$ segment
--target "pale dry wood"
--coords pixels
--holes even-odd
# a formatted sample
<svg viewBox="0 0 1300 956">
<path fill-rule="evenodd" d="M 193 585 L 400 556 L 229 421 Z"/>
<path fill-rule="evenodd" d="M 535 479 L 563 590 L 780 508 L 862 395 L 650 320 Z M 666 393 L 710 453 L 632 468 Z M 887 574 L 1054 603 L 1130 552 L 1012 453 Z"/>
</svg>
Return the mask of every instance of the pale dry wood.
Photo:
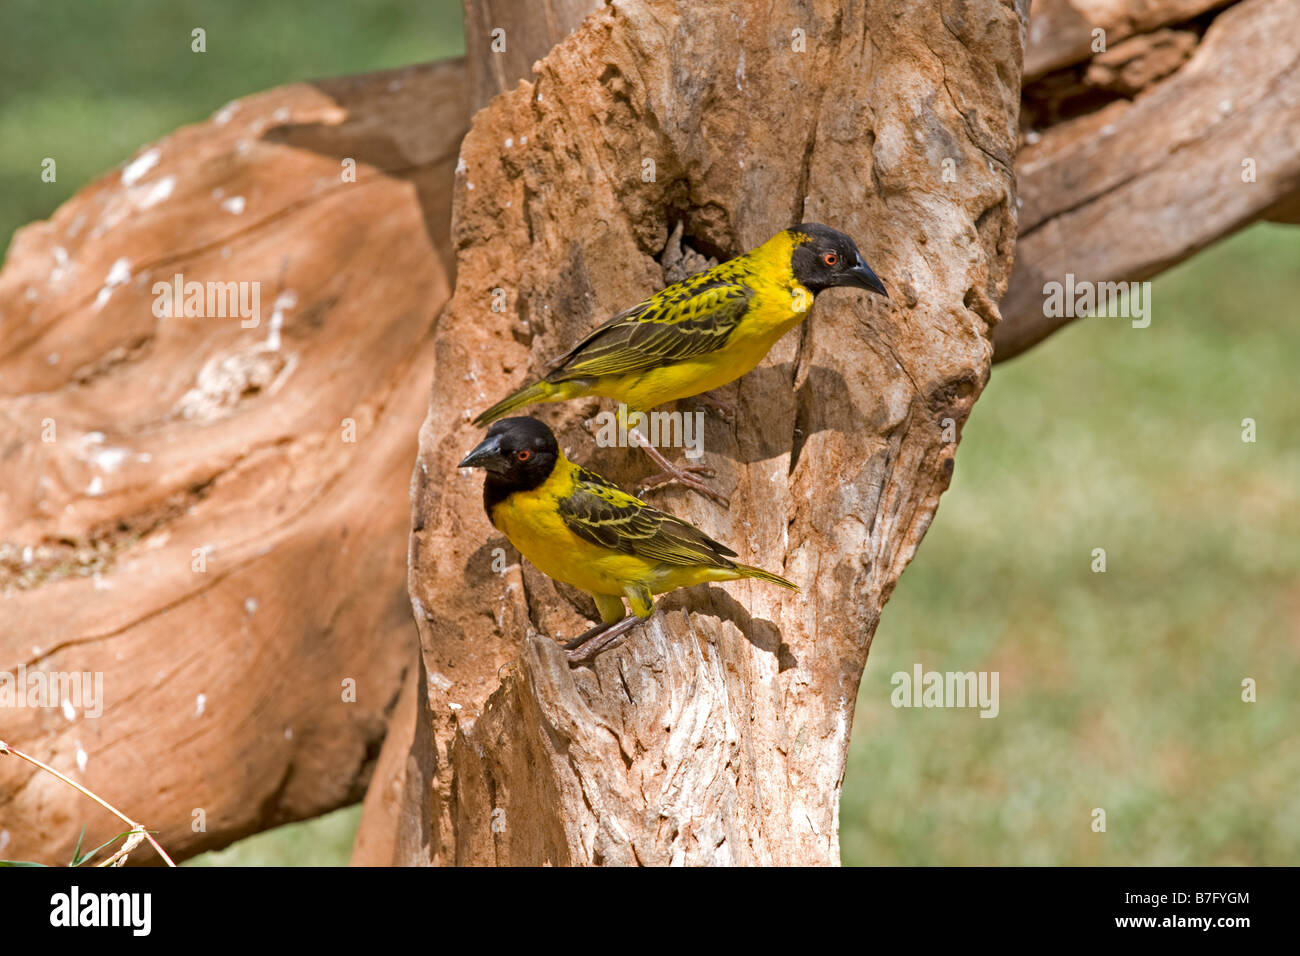
<svg viewBox="0 0 1300 956">
<path fill-rule="evenodd" d="M 1102 39 L 1107 49 L 1136 34 L 1149 33 L 1167 25 L 1186 21 L 1227 4 L 1232 0 L 1032 0 L 1024 57 L 1024 82 L 1033 82 L 1048 73 L 1088 59 L 1096 53 L 1097 38 L 1093 31 L 1103 30 Z"/>
<path fill-rule="evenodd" d="M 180 858 L 285 821 L 310 817 L 361 798 L 404 673 L 415 666 L 415 635 L 403 579 L 410 465 L 432 362 L 434 320 L 451 287 L 448 184 L 468 112 L 463 68 L 453 63 L 280 89 L 235 102 L 206 122 L 180 130 L 139 154 L 147 158 L 87 185 L 47 221 L 19 231 L 0 277 L 0 448 L 0 670 L 101 671 L 106 701 L 98 719 L 74 709 L 4 708 L 5 739 L 72 771 L 75 778 L 159 829 L 159 839 Z M 120 824 L 88 813 L 85 802 L 57 782 L 0 761 L 0 820 L 8 857 L 64 859 L 84 822 L 96 843 Z M 237 318 L 156 318 L 152 285 L 180 272 L 187 280 L 261 282 L 260 323 L 243 329 Z M 343 159 L 356 160 L 357 182 L 343 182 Z M 356 681 L 356 703 L 343 701 L 344 680 Z M 206 813 L 206 832 L 191 828 L 198 809 Z M 195 549 L 202 549 L 206 571 L 194 572 Z M 56 440 L 41 440 L 48 420 Z"/>
<path fill-rule="evenodd" d="M 28 659 L 56 669 L 105 669 L 113 725 L 31 711 L 6 724 L 8 734 L 50 758 L 75 762 L 78 750 L 88 755 L 86 781 L 103 784 L 118 802 L 135 806 L 137 793 L 155 794 L 142 814 L 153 820 L 159 807 L 174 823 L 164 837 L 184 855 L 278 821 L 310 815 L 357 797 L 369 771 L 405 662 L 399 649 L 409 629 L 402 597 L 392 585 L 406 518 L 399 499 L 411 447 L 406 422 L 422 402 L 423 383 L 436 346 L 429 333 L 452 267 L 447 234 L 447 186 L 466 115 L 466 70 L 455 63 L 263 94 L 221 115 L 224 119 L 179 132 L 164 142 L 158 166 L 128 188 L 116 172 L 86 189 L 47 225 L 34 226 L 19 237 L 0 281 L 0 384 L 6 446 L 11 449 L 0 484 L 4 575 L 8 589 L 0 640 L 7 670 Z M 536 363 L 604 313 L 675 277 L 672 264 L 652 261 L 674 216 L 688 221 L 697 260 L 751 243 L 801 214 L 797 198 L 821 187 L 810 215 L 849 224 L 879 268 L 903 277 L 901 302 L 910 310 L 925 297 L 952 295 L 911 281 L 913 270 L 928 278 L 937 247 L 929 245 L 931 211 L 916 212 L 914 190 L 935 178 L 934 163 L 951 154 L 943 139 L 960 125 L 996 169 L 1009 155 L 986 124 L 995 113 L 974 92 L 937 72 L 917 79 L 945 96 L 892 109 L 886 135 L 867 150 L 855 138 L 862 127 L 878 138 L 877 101 L 847 87 L 838 93 L 848 115 L 827 98 L 810 63 L 834 73 L 817 39 L 831 37 L 858 82 L 874 81 L 873 58 L 908 51 L 925 62 L 949 53 L 941 40 L 927 58 L 923 30 L 970 35 L 969 20 L 926 21 L 882 48 L 863 16 L 851 10 L 841 23 L 829 7 L 808 18 L 809 57 L 793 75 L 818 103 L 814 110 L 787 90 L 759 90 L 781 108 L 746 117 L 766 69 L 786 76 L 788 63 L 770 60 L 779 43 L 758 51 L 725 34 L 714 51 L 693 34 L 655 49 L 623 49 L 628 40 L 597 40 L 581 62 L 563 51 L 549 74 L 573 108 L 600 107 L 601 127 L 616 137 L 603 147 L 569 139 L 581 125 L 548 109 L 520 124 L 489 115 L 482 137 L 494 135 L 502 160 L 489 182 L 516 210 L 509 229 L 523 230 L 516 213 L 526 203 L 544 230 L 537 253 L 514 234 L 502 245 L 537 274 L 522 307 L 512 307 L 509 342 L 538 342 L 523 361 Z M 1107 270 L 1095 278 L 1139 277 L 1257 217 L 1296 222 L 1296 71 L 1286 45 L 1289 4 L 1248 0 L 1222 15 L 1205 39 L 1214 58 L 1186 64 L 1129 103 L 1046 130 L 1037 147 L 1024 151 L 1016 164 L 1026 195 L 1021 227 L 1028 235 L 1018 254 L 1025 275 L 1057 276 L 1065 266 L 1085 277 L 1097 262 Z M 743 401 L 738 433 L 711 418 L 711 445 L 732 456 L 730 480 L 750 489 L 758 527 L 719 525 L 706 507 L 666 492 L 657 500 L 696 518 L 728 541 L 744 541 L 760 564 L 820 559 L 821 550 L 772 551 L 770 541 L 782 538 L 783 513 L 794 535 L 833 534 L 872 556 L 870 572 L 841 564 L 832 569 L 852 592 L 870 595 L 871 607 L 854 615 L 861 633 L 869 634 L 893 570 L 917 539 L 934 495 L 916 501 L 885 481 L 885 504 L 861 490 L 889 473 L 900 453 L 931 466 L 915 443 L 912 399 L 899 394 L 890 352 L 910 343 L 894 336 L 902 314 L 834 297 L 822 306 L 798 350 L 788 341 L 769 367 L 732 394 Z M 438 669 L 416 681 L 415 701 L 404 693 L 401 724 L 385 746 L 366 819 L 377 818 L 386 832 L 374 835 L 368 862 L 560 858 L 574 847 L 553 817 L 528 818 L 527 801 L 510 803 L 475 783 L 522 772 L 510 747 L 478 757 L 480 734 L 532 706 L 535 728 L 566 722 L 568 711 L 526 704 L 544 690 L 568 708 L 592 693 L 583 671 L 565 678 L 551 669 L 550 644 L 516 640 L 542 617 L 550 634 L 586 624 L 573 609 L 574 596 L 515 566 L 507 579 L 519 590 L 527 581 L 532 617 L 505 595 L 483 603 L 479 581 L 470 597 L 451 595 L 446 620 L 422 605 L 427 651 L 430 614 L 440 631 L 467 635 L 458 653 L 436 649 Z M 636 653 L 642 670 L 664 660 L 674 681 L 700 670 L 708 678 L 713 655 L 730 671 L 706 680 L 705 702 L 709 693 L 729 695 L 719 706 L 760 712 L 763 742 L 799 740 L 800 730 L 783 726 L 763 694 L 798 699 L 799 683 L 781 668 L 797 658 L 761 623 L 739 614 L 746 608 L 724 591 L 763 603 L 773 598 L 747 585 L 708 589 L 706 605 L 740 624 L 684 616 L 684 609 L 702 604 L 697 595 L 668 600 L 669 616 L 619 654 Z M 827 437 L 821 398 L 828 389 L 819 367 L 856 353 L 850 345 L 817 330 L 853 314 L 877 359 L 846 377 L 882 400 L 859 411 L 871 421 L 866 448 L 872 455 L 844 496 L 859 506 L 797 505 L 795 496 L 814 487 L 802 448 L 794 473 L 799 483 L 789 500 L 769 501 L 764 480 L 783 481 L 781 440 L 746 432 L 745 416 L 771 418 L 778 435 L 793 413 L 792 436 L 829 455 L 836 468 L 846 467 L 839 434 Z M 265 315 L 281 281 L 298 293 L 298 304 L 285 310 L 282 353 L 312 359 L 289 372 L 265 349 L 266 325 L 244 337 L 229 327 L 157 325 L 140 303 L 149 301 L 148 287 L 107 285 L 117 259 L 127 258 L 132 279 L 180 270 L 200 278 L 256 277 L 263 281 Z M 0 826 L 11 834 L 8 855 L 59 856 L 68 850 L 85 815 L 13 772 L 0 779 Z M 726 721 L 717 716 L 707 733 L 724 741 L 725 769 L 692 785 L 736 807 L 741 780 L 749 792 L 775 770 L 729 738 Z M 632 840 L 601 836 L 601 860 L 627 860 L 629 847 L 656 860 L 708 858 L 691 836 L 650 837 L 644 829 Z M 1008 244 L 1003 211 L 995 205 L 960 246 L 974 241 L 994 272 L 969 302 L 990 316 L 981 296 L 997 293 Z M 460 235 L 486 296 L 497 279 L 497 259 L 482 248 L 497 231 L 490 218 L 507 212 L 489 209 L 465 216 Z M 317 196 L 319 182 L 337 180 L 338 161 L 347 154 L 359 159 L 364 203 Z M 1013 290 L 1004 303 L 998 358 L 1008 355 L 1002 336 L 1017 337 L 1022 322 L 1042 313 L 1031 296 Z M 533 122 L 553 136 L 539 156 L 551 170 L 559 148 L 568 155 L 558 175 L 524 171 L 538 156 L 509 134 Z M 1241 143 L 1257 144 L 1259 179 L 1250 192 L 1238 186 L 1240 169 L 1220 170 L 1215 154 L 1242 152 Z M 344 462 L 333 443 L 339 421 L 350 411 L 356 416 L 366 453 Z M 925 350 L 912 342 L 905 372 L 923 384 L 951 381 L 952 368 L 933 369 Z M 466 409 L 491 391 L 486 382 L 444 382 L 440 400 Z M 913 523 L 892 537 L 848 515 L 873 513 L 900 507 Z M 189 544 L 218 542 L 210 567 L 234 568 L 195 585 Z M 729 80 L 681 85 L 691 74 L 677 44 L 721 68 Z M 757 626 L 777 658 L 776 675 L 768 674 L 759 651 L 739 655 L 733 645 Z M 138 774 L 139 758 L 118 741 L 146 737 L 165 765 L 161 773 Z M 570 775 L 555 770 L 556 792 L 606 780 L 595 758 Z M 983 63 L 968 64 L 991 90 L 1008 79 L 988 64 L 1010 57 L 1001 35 Z M 358 675 L 363 703 L 342 714 L 337 703 L 339 674 Z M 594 860 L 600 814 L 587 810 L 576 860 Z M 640 195 L 640 151 L 660 159 L 661 186 Z M 920 129 L 930 165 L 918 172 L 899 130 Z M 614 477 L 633 481 L 639 474 L 621 456 L 602 451 L 596 462 Z M 471 491 L 446 534 L 467 536 L 466 524 L 481 520 Z M 833 706 L 802 727 L 805 734 L 842 726 L 845 708 Z M 735 161 L 736 142 L 751 142 L 768 169 L 743 171 Z M 1249 102 L 1242 123 L 1232 114 L 1206 120 L 1200 106 Z M 582 212 L 556 211 L 550 185 L 588 201 Z M 608 42 L 623 51 L 616 65 L 635 74 L 596 75 Z M 1142 135 L 1134 156 L 1125 155 L 1135 136 L 1100 135 L 1114 119 Z M 209 834 L 190 833 L 188 812 L 199 805 L 209 811 Z M 633 5 L 631 14 L 605 13 L 607 35 L 626 28 L 643 5 Z M 706 640 L 695 648 L 700 661 L 680 661 L 687 626 Z M 1191 201 L 1199 212 L 1167 226 L 1161 212 Z M 40 421 L 54 416 L 61 439 L 50 447 L 39 441 Z M 801 390 L 796 404 L 780 402 L 780 384 L 794 374 Z M 1175 5 L 1173 14 L 1142 20 L 1143 30 L 1178 22 L 1188 11 Z M 977 384 L 956 386 L 958 421 L 968 407 Z M 945 97 L 968 115 L 958 124 L 952 115 L 932 120 Z M 650 119 L 662 126 L 646 146 L 632 126 Z M 846 653 L 846 693 L 865 646 Z M 627 811 L 620 790 L 605 818 L 619 821 Z M 482 731 L 471 722 L 496 687 L 501 695 L 487 707 Z M 241 195 L 247 208 L 237 217 L 219 202 Z M 831 801 L 818 800 L 812 827 L 824 824 Z M 363 535 L 380 560 L 356 560 Z M 1193 127 L 1199 116 L 1211 147 L 1199 148 Z M 487 578 L 488 552 L 475 555 L 475 575 Z M 549 413 L 572 426 L 587 410 Z M 591 453 L 590 442 L 571 426 L 569 434 L 584 453 Z M 1178 153 L 1153 172 L 1145 165 L 1161 153 Z M 803 643 L 814 624 L 806 617 L 793 631 Z M 833 840 L 822 839 L 814 856 L 830 859 Z M 819 614 L 831 617 L 834 595 L 822 595 Z M 165 200 L 154 190 L 169 176 L 177 176 Z M 620 739 L 638 753 L 639 740 L 622 727 Z M 717 141 L 701 145 L 690 138 L 705 128 Z M 946 326 L 919 324 L 932 335 L 951 335 Z M 961 210 L 977 206 L 968 190 L 960 192 Z M 852 28 L 863 38 L 863 47 L 845 46 Z M 451 369 L 465 360 L 444 343 Z M 970 142 L 962 142 L 962 170 L 969 170 Z M 697 98 L 712 93 L 713 99 L 707 117 Z M 127 454 L 110 472 L 99 466 L 118 459 L 118 448 Z M 587 175 L 605 186 L 593 199 Z M 760 704 L 748 702 L 752 682 L 757 681 Z M 240 766 L 240 774 L 214 774 L 217 767 Z M 951 238 L 955 226 L 946 220 L 937 234 Z M 1159 92 L 1163 111 L 1143 104 Z M 754 811 L 719 811 L 729 821 Z M 366 855 L 364 828 L 358 839 L 360 863 Z M 1038 325 L 1033 340 L 1059 327 Z M 677 727 L 687 711 L 669 709 Z M 704 29 L 700 37 L 718 38 L 717 29 Z M 1086 51 L 1058 62 L 1082 62 Z M 777 613 L 771 628 L 789 626 Z M 872 6 L 872 22 L 888 11 Z M 1152 223 L 1163 224 L 1151 246 Z M 495 621 L 480 617 L 490 605 Z M 991 227 L 997 254 L 989 254 Z M 522 653 L 524 667 L 508 663 Z M 741 18 L 737 32 L 754 26 Z M 744 684 L 731 695 L 727 682 Z M 1196 108 L 1186 117 L 1184 98 Z M 176 410 L 194 417 L 177 421 Z"/>
<path fill-rule="evenodd" d="M 562 38 L 576 29 L 585 16 L 602 5 L 602 0 L 463 0 L 462 7 L 467 67 L 473 109 L 477 110 L 498 94 L 504 92 L 531 74 L 533 64 L 544 57 Z"/>
<path fill-rule="evenodd" d="M 1181 24 L 1222 4 L 1202 0 L 1156 3 L 1137 0 L 1069 5 L 1049 2 L 1034 4 L 1034 16 L 1028 32 L 1026 59 L 1034 76 L 1089 60 L 1092 27 L 1105 28 L 1108 50 L 1087 62 L 1088 84 L 1118 90 L 1134 96 L 1183 65 L 1194 49 L 1197 32 L 1182 28 L 1164 29 L 1165 24 Z M 1058 174 L 1041 202 L 1067 208 L 1074 198 L 1062 199 L 1077 182 L 1087 182 L 1115 163 L 1111 151 L 1091 155 L 1091 165 L 1081 167 L 1088 157 L 1078 158 L 1079 146 L 1090 134 L 1105 127 L 1108 117 L 1083 118 L 1059 131 L 1049 130 L 1043 152 L 1055 149 L 1059 160 L 1054 169 Z M 1061 326 L 1041 323 L 1041 298 L 1035 298 L 1003 318 L 998 331 L 998 359 L 1014 354 L 1004 343 L 1017 342 L 1016 349 L 1026 347 L 1025 327 L 1035 326 L 1034 336 L 1048 334 Z M 1123 208 L 1111 207 L 1110 218 L 1096 230 L 1101 235 L 1141 235 L 1149 222 L 1136 222 Z M 1033 245 L 1020 249 L 1020 274 L 1038 274 L 1037 254 L 1052 254 L 1051 248 Z M 1283 221 L 1297 220 L 1295 196 L 1276 201 L 1262 216 Z M 1018 158 L 1017 171 L 1022 181 L 1039 182 L 1039 167 L 1025 168 L 1022 158 L 1036 155 L 1032 149 Z M 671 241 L 663 256 L 665 282 L 681 277 L 667 259 L 677 248 Z M 1125 254 L 1141 256 L 1147 251 L 1138 244 L 1128 243 Z M 1112 264 L 1115 277 L 1128 275 L 1124 260 Z M 1275 182 L 1261 187 L 1270 197 L 1286 186 Z M 509 23 L 510 9 L 495 10 L 496 19 Z M 471 69 L 487 55 L 471 53 Z M 419 822 L 409 817 L 406 822 L 414 832 L 420 829 Z M 1194 187 L 1194 181 L 1172 175 L 1172 179 Z M 1090 264 L 1081 258 L 1076 263 L 1085 274 Z M 425 761 L 425 771 L 432 780 L 432 762 Z M 1161 136 L 1171 133 L 1168 123 L 1161 127 Z M 1095 247 L 1105 246 L 1105 238 L 1092 241 Z M 1229 231 L 1240 224 L 1218 224 Z M 1120 148 L 1120 139 L 1111 139 L 1111 147 Z M 479 63 L 480 73 L 488 67 Z"/>
<path fill-rule="evenodd" d="M 1122 42 L 1093 57 L 1085 72 L 1084 83 L 1091 87 L 1108 90 L 1130 97 L 1139 93 L 1182 66 L 1191 55 L 1200 39 L 1194 30 L 1161 29 L 1149 34 L 1140 34 Z"/>
<path fill-rule="evenodd" d="M 986 1 L 941 13 L 909 3 L 814 4 L 801 15 L 739 3 L 635 1 L 596 13 L 545 58 L 534 81 L 514 88 L 476 115 L 456 182 L 457 291 L 440 323 L 433 389 L 414 477 L 410 585 L 430 681 L 429 799 L 407 808 L 410 820 L 426 814 L 428 863 L 836 863 L 838 803 L 857 687 L 881 607 L 928 525 L 951 473 L 954 444 L 943 441 L 944 420 L 963 423 L 988 374 L 996 299 L 1005 282 L 1014 234 L 1012 178 L 1021 22 L 1014 9 Z M 802 334 L 787 336 L 760 369 L 726 390 L 739 409 L 734 427 L 710 418 L 705 446 L 733 503 L 730 512 L 672 489 L 651 497 L 739 550 L 742 559 L 789 575 L 806 588 L 797 599 L 752 582 L 702 588 L 666 597 L 656 618 L 590 669 L 571 669 L 554 637 L 586 629 L 591 604 L 522 564 L 481 513 L 479 478 L 458 473 L 454 463 L 481 435 L 467 420 L 598 321 L 665 283 L 658 256 L 679 219 L 689 245 L 706 254 L 740 251 L 805 218 L 831 223 L 852 233 L 895 294 L 890 302 L 837 292 L 824 296 Z M 541 411 L 574 456 L 628 486 L 644 476 L 643 458 L 624 449 L 597 449 L 580 422 L 600 406 L 590 402 Z M 507 310 L 492 312 L 492 289 L 507 289 Z M 507 573 L 492 571 L 494 548 L 506 549 Z M 790 49 L 796 28 L 806 33 L 807 53 Z M 642 180 L 643 159 L 655 160 L 655 181 Z M 954 183 L 942 178 L 946 158 L 960 171 Z"/>
<path fill-rule="evenodd" d="M 140 843 L 147 839 L 167 867 L 175 867 L 175 863 L 144 825 L 135 821 L 81 784 L 44 762 L 8 745 L 0 739 L 0 756 L 13 756 L 65 783 L 112 815 L 128 825 L 129 830 L 124 841 L 111 856 L 96 865 L 100 867 L 121 866 Z M 80 856 L 82 851 L 78 850 L 74 856 Z"/>
<path fill-rule="evenodd" d="M 400 863 L 402 859 L 398 852 L 400 842 L 401 810 L 408 784 L 418 779 L 418 773 L 412 774 L 408 782 L 408 765 L 412 758 L 411 749 L 415 735 L 417 716 L 427 721 L 424 695 L 418 692 L 422 668 L 413 667 L 408 670 L 396 705 L 391 715 L 383 745 L 364 799 L 362 814 L 355 837 L 350 863 L 354 866 L 389 866 Z"/>
<path fill-rule="evenodd" d="M 1284 211 L 1300 191 L 1300 37 L 1295 28 L 1300 6 L 1295 0 L 1244 0 L 1219 13 L 1187 63 L 1131 100 L 1119 99 L 1098 110 L 1051 127 L 1018 153 L 1016 168 L 1021 202 L 1015 271 L 1002 305 L 1003 321 L 996 332 L 997 360 L 1014 357 L 1072 320 L 1044 315 L 1044 283 L 1063 282 L 1067 273 L 1091 282 L 1135 281 L 1150 278 L 1245 225 L 1262 218 L 1287 218 Z M 1246 161 L 1253 163 L 1254 182 L 1243 176 Z"/>
<path fill-rule="evenodd" d="M 367 796 L 351 859 L 354 865 L 417 865 L 430 859 L 431 828 L 427 820 L 426 794 L 434 785 L 434 752 L 428 733 L 431 724 L 426 676 L 406 683 Z M 475 110 L 531 74 L 533 63 L 543 57 L 557 42 L 577 28 L 585 16 L 601 5 L 599 0 L 465 0 L 462 11 L 466 38 L 465 78 Z"/>
</svg>

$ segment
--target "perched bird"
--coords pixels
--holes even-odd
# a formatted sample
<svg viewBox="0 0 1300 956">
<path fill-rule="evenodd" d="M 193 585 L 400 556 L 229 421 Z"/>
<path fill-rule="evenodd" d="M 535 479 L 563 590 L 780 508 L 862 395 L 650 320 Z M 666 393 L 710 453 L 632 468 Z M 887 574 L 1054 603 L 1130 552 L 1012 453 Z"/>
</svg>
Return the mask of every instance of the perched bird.
<svg viewBox="0 0 1300 956">
<path fill-rule="evenodd" d="M 884 285 L 862 258 L 851 237 L 823 225 L 805 224 L 780 232 L 756 249 L 670 286 L 600 325 L 553 365 L 541 380 L 518 390 L 476 417 L 475 424 L 482 427 L 528 404 L 563 401 L 592 395 L 617 399 L 624 428 L 633 413 L 714 389 L 737 379 L 755 367 L 783 334 L 801 322 L 807 315 L 815 296 L 827 288 L 852 287 L 887 295 Z M 663 471 L 649 486 L 675 480 L 726 504 L 725 500 L 691 473 L 708 472 L 699 466 L 675 467 L 640 434 L 636 439 Z"/>
<path fill-rule="evenodd" d="M 485 469 L 484 506 L 490 520 L 532 564 L 551 577 L 577 587 L 593 597 L 603 623 L 567 644 L 572 661 L 584 660 L 613 645 L 633 625 L 651 616 L 655 594 L 705 582 L 755 578 L 797 591 L 797 586 L 775 574 L 734 561 L 735 553 L 690 524 L 650 506 L 605 479 L 573 463 L 562 453 L 549 426 L 531 417 L 516 417 L 497 422 L 458 466 Z M 632 613 L 625 616 L 623 600 L 627 600 Z"/>
</svg>

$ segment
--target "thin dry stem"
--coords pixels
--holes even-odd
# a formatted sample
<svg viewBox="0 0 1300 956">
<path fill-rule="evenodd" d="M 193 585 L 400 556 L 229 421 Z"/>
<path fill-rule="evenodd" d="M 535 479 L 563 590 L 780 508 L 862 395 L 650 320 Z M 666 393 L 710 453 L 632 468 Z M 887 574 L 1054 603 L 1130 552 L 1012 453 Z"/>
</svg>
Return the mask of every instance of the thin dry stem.
<svg viewBox="0 0 1300 956">
<path fill-rule="evenodd" d="M 13 755 L 54 776 L 71 786 L 129 825 L 132 831 L 142 834 L 150 843 L 168 866 L 175 867 L 175 863 L 161 846 L 142 824 L 135 821 L 88 789 L 42 761 L 12 747 L 0 739 L 0 755 Z M 126 844 L 109 862 L 116 860 L 139 844 L 139 839 L 128 849 Z M 130 845 L 130 836 L 126 842 Z"/>
<path fill-rule="evenodd" d="M 129 853 L 137 847 L 148 834 L 141 828 L 131 830 L 121 847 L 110 857 L 97 866 L 102 867 L 111 867 L 120 866 L 124 864 Z"/>
</svg>

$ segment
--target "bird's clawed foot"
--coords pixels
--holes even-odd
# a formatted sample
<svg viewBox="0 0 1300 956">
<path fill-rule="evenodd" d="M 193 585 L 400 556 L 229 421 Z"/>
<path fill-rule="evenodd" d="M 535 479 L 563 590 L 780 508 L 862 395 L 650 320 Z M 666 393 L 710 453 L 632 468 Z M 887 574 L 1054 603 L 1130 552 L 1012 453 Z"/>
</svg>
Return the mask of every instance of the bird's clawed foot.
<svg viewBox="0 0 1300 956">
<path fill-rule="evenodd" d="M 725 508 L 729 507 L 729 499 L 701 480 L 703 478 L 713 478 L 717 476 L 712 469 L 702 465 L 675 465 L 669 464 L 661 472 L 642 481 L 640 487 L 642 491 L 650 490 L 665 485 L 675 483 L 691 489 L 709 498 Z"/>
<path fill-rule="evenodd" d="M 635 441 L 660 469 L 660 473 L 641 483 L 640 488 L 646 490 L 670 483 L 676 483 L 696 491 L 714 501 L 725 508 L 729 508 L 729 499 L 712 488 L 698 477 L 715 477 L 713 470 L 703 465 L 674 465 L 638 431 L 634 430 L 630 434 L 635 437 Z"/>
<path fill-rule="evenodd" d="M 621 620 L 612 624 L 602 624 L 592 628 L 563 645 L 571 667 L 593 659 L 601 653 L 617 646 L 626 639 L 628 631 L 643 620 L 633 615 L 628 615 Z"/>
</svg>

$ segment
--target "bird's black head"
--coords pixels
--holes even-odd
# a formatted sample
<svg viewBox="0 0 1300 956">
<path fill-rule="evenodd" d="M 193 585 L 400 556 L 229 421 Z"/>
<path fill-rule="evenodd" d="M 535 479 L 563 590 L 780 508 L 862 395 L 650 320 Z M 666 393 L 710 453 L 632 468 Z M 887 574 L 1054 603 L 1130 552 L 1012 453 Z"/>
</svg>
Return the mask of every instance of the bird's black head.
<svg viewBox="0 0 1300 956">
<path fill-rule="evenodd" d="M 516 491 L 530 490 L 539 486 L 549 477 L 559 457 L 559 448 L 554 435 L 548 426 L 533 417 L 513 417 L 498 421 L 491 426 L 484 440 L 465 457 L 458 467 L 482 468 L 487 472 L 485 494 L 490 489 L 496 493 L 498 499 Z"/>
<path fill-rule="evenodd" d="M 791 257 L 791 265 L 795 278 L 815 295 L 825 289 L 835 287 L 850 287 L 868 290 L 888 297 L 885 286 L 862 258 L 853 240 L 845 234 L 820 224 L 806 223 L 789 230 L 796 244 Z"/>
</svg>

